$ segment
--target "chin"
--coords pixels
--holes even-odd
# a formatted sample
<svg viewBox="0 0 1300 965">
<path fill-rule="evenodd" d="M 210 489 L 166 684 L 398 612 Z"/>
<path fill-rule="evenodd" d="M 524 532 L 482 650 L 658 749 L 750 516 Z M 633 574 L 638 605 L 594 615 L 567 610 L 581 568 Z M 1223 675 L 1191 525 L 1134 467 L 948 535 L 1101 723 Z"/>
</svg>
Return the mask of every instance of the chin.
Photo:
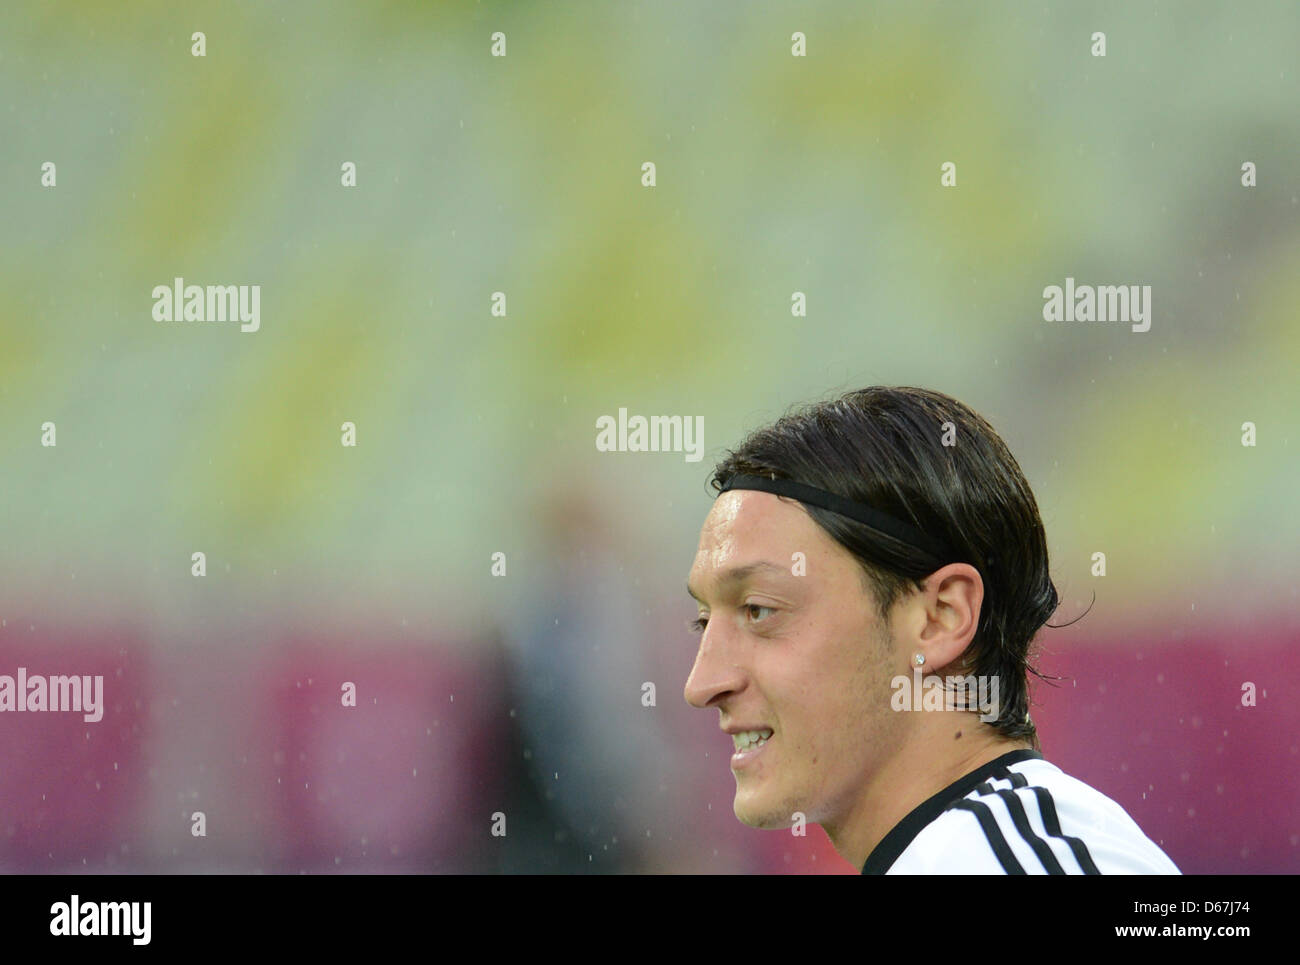
<svg viewBox="0 0 1300 965">
<path fill-rule="evenodd" d="M 733 810 L 738 820 L 752 828 L 768 830 L 780 830 L 792 827 L 794 812 L 800 808 L 794 807 L 775 807 L 762 800 L 760 796 L 738 791 L 733 804 Z"/>
</svg>

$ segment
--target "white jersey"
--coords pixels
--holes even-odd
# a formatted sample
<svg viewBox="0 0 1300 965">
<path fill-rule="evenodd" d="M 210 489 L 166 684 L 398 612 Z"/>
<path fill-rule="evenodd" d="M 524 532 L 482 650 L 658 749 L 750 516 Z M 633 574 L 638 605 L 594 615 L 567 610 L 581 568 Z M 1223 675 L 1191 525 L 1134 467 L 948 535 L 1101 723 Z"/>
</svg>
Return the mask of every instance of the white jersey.
<svg viewBox="0 0 1300 965">
<path fill-rule="evenodd" d="M 874 848 L 863 867 L 862 874 L 1182 874 L 1177 867 L 1116 802 L 1045 760 L 1039 751 L 1024 749 L 1006 753 L 943 789 L 913 810 Z"/>
</svg>

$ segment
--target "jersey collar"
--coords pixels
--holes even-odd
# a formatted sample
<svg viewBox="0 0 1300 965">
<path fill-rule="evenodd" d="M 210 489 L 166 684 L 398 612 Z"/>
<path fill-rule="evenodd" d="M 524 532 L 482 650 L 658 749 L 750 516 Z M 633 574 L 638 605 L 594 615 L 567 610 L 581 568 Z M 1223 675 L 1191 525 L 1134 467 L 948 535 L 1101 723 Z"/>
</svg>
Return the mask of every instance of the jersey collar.
<svg viewBox="0 0 1300 965">
<path fill-rule="evenodd" d="M 922 830 L 936 819 L 949 804 L 963 797 L 998 771 L 1012 764 L 1028 760 L 1042 760 L 1043 756 L 1038 750 L 1020 749 L 1005 754 L 985 764 L 949 785 L 920 804 L 898 823 L 870 853 L 862 869 L 862 875 L 883 875 Z"/>
</svg>

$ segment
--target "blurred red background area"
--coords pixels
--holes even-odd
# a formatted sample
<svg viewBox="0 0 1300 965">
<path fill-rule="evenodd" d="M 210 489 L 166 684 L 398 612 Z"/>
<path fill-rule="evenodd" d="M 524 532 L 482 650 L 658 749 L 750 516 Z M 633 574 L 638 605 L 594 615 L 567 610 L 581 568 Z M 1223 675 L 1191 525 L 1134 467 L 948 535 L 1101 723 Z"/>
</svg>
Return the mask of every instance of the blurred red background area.
<svg viewBox="0 0 1300 965">
<path fill-rule="evenodd" d="M 1061 644 L 1083 631 L 1044 631 L 1052 649 L 1040 662 L 1042 672 L 1068 677 L 1052 686 L 1036 683 L 1034 714 L 1046 759 L 1116 800 L 1185 874 L 1232 873 L 1294 873 L 1300 865 L 1300 707 L 1293 697 L 1300 689 L 1300 662 L 1294 658 L 1298 642 L 1282 620 L 1272 634 L 1261 625 L 1245 633 L 1225 627 L 1170 638 L 1167 630 L 1133 631 L 1107 638 L 1088 637 L 1088 647 Z M 1242 705 L 1243 683 L 1255 683 L 1255 707 Z"/>
<path fill-rule="evenodd" d="M 377 868 L 418 871 L 469 871 L 486 858 L 492 813 L 505 810 L 504 785 L 507 721 L 498 669 L 448 650 L 397 645 L 359 659 L 345 640 L 296 640 L 268 664 L 263 707 L 267 719 L 253 739 L 266 740 L 263 773 L 278 829 L 273 836 L 276 863 L 313 870 Z M 343 683 L 355 684 L 356 707 L 342 705 Z"/>
<path fill-rule="evenodd" d="M 38 872 L 135 862 L 142 845 L 139 817 L 149 797 L 146 746 L 149 695 L 152 689 L 149 654 L 139 635 L 128 628 L 90 631 L 58 631 L 28 622 L 9 620 L 0 629 L 0 674 L 16 678 L 19 666 L 30 676 L 76 675 L 103 676 L 103 717 L 90 723 L 78 712 L 6 712 L 0 715 L 0 869 Z"/>
<path fill-rule="evenodd" d="M 608 848 L 566 823 L 543 780 L 527 770 L 529 741 L 520 735 L 510 671 L 493 645 L 434 644 L 416 639 L 356 640 L 340 634 L 283 633 L 259 648 L 211 648 L 163 659 L 132 630 L 71 631 L 9 619 L 0 631 L 0 673 L 103 675 L 105 708 L 102 721 L 88 724 L 79 713 L 0 713 L 0 870 L 21 872 L 202 870 L 272 872 L 692 871 L 855 874 L 815 824 L 803 836 L 747 828 L 734 819 L 727 745 L 710 716 L 666 704 L 657 726 L 673 748 L 652 837 L 613 814 Z M 1077 631 L 1047 632 L 1039 669 L 1064 678 L 1052 686 L 1036 682 L 1034 714 L 1047 759 L 1116 800 L 1187 874 L 1293 872 L 1300 863 L 1300 787 L 1295 780 L 1300 711 L 1286 696 L 1300 687 L 1300 671 L 1282 634 L 1206 630 L 1195 638 L 1164 639 L 1138 630 L 1076 642 Z M 507 815 L 509 839 L 489 833 L 496 813 Z M 1241 703 L 1246 682 L 1256 683 L 1255 707 Z M 356 707 L 343 704 L 344 683 L 355 685 Z M 202 812 L 206 834 L 192 835 L 193 815 Z M 1252 680 L 1258 668 L 1269 668 L 1269 687 Z M 556 711 L 582 715 L 584 707 L 565 705 Z"/>
</svg>

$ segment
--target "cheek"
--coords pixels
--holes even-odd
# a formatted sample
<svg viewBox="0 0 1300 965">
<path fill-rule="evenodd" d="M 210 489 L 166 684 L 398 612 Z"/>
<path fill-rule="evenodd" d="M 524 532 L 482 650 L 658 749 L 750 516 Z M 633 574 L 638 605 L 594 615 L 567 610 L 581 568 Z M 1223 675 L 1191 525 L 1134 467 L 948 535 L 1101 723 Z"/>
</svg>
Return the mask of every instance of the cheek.
<svg viewBox="0 0 1300 965">
<path fill-rule="evenodd" d="M 811 619 L 798 635 L 782 641 L 779 659 L 767 660 L 760 670 L 767 696 L 790 738 L 790 748 L 811 764 L 813 755 L 821 767 L 827 754 L 861 756 L 863 741 L 889 723 L 881 717 L 890 714 L 889 665 L 888 641 L 881 639 L 879 628 L 875 624 Z"/>
<path fill-rule="evenodd" d="M 871 636 L 870 630 L 855 627 L 845 631 L 861 643 L 842 649 L 826 684 L 819 712 L 826 733 L 835 734 L 840 745 L 849 745 L 847 753 L 860 758 L 866 749 L 864 745 L 890 730 L 894 715 L 890 709 L 889 656 L 878 639 Z"/>
<path fill-rule="evenodd" d="M 817 755 L 821 764 L 823 755 L 841 753 L 844 746 L 860 741 L 864 723 L 872 707 L 879 702 L 869 691 L 868 669 L 860 660 L 846 659 L 842 651 L 835 651 L 817 663 L 817 672 L 801 680 L 797 690 L 800 713 L 790 721 L 798 742 L 806 750 Z"/>
</svg>

